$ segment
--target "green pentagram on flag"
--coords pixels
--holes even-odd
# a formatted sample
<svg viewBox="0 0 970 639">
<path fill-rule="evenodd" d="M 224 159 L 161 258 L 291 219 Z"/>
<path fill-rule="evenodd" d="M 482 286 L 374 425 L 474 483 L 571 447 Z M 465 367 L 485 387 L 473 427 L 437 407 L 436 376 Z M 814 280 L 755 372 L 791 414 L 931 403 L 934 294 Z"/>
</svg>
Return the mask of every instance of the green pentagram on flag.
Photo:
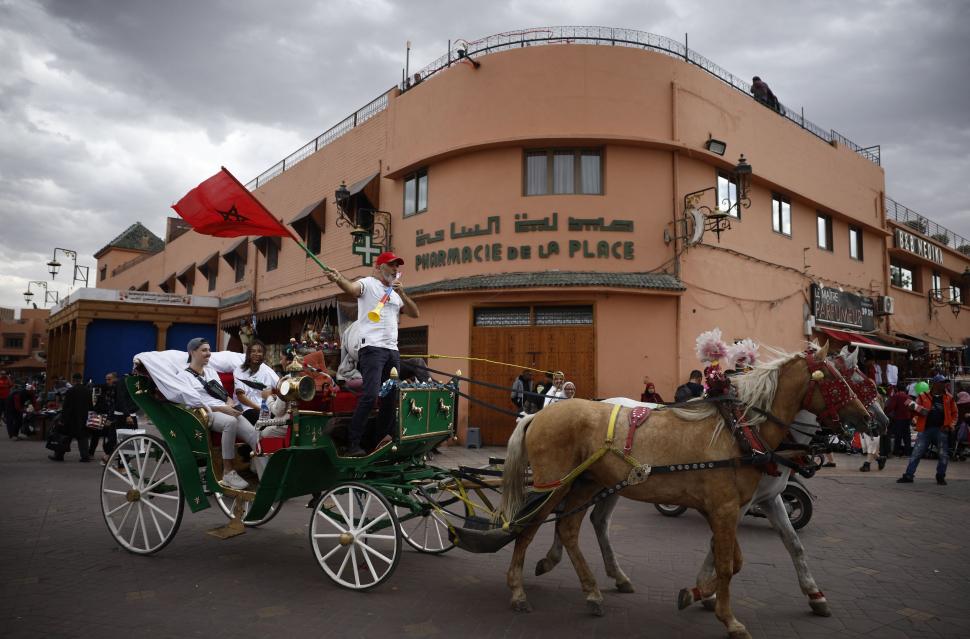
<svg viewBox="0 0 970 639">
<path fill-rule="evenodd" d="M 220 211 L 216 209 L 216 212 L 222 216 L 224 221 L 230 222 L 244 222 L 249 219 L 239 214 L 235 204 L 234 203 L 228 211 Z"/>
<path fill-rule="evenodd" d="M 364 235 L 359 239 L 355 240 L 352 250 L 353 254 L 361 255 L 362 259 L 362 265 L 367 266 L 372 266 L 376 256 L 383 252 L 383 247 L 373 245 L 373 238 L 371 234 Z"/>
</svg>

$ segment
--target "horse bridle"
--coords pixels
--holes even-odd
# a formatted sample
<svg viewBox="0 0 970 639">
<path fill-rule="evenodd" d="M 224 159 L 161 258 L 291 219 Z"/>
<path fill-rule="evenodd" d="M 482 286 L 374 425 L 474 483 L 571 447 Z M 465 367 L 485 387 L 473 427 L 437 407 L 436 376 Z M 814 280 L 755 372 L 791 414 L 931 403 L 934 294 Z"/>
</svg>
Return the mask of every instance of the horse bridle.
<svg viewBox="0 0 970 639">
<path fill-rule="evenodd" d="M 860 401 L 865 407 L 869 407 L 876 399 L 878 394 L 876 388 L 875 383 L 864 377 L 864 381 L 854 381 L 854 374 L 858 367 L 852 370 L 849 369 L 843 357 L 837 356 L 835 359 L 836 365 L 836 369 L 842 373 L 847 385 L 851 388 Z"/>
<path fill-rule="evenodd" d="M 821 396 L 824 406 L 823 412 L 817 415 L 820 422 L 826 421 L 844 431 L 846 430 L 842 424 L 839 412 L 852 401 L 857 399 L 856 393 L 850 385 L 826 358 L 816 359 L 814 351 L 809 350 L 804 353 L 810 376 L 807 391 L 802 404 L 803 409 L 811 411 L 811 403 L 817 393 Z"/>
</svg>

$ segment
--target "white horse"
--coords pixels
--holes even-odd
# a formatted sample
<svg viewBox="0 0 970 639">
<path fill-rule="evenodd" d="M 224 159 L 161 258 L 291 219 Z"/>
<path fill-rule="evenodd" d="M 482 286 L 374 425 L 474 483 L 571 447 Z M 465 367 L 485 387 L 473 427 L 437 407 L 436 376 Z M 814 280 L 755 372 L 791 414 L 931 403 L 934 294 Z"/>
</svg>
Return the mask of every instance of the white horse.
<svg viewBox="0 0 970 639">
<path fill-rule="evenodd" d="M 792 470 L 780 465 L 778 476 L 763 475 L 752 498 L 740 511 L 738 523 L 755 504 L 766 516 L 790 555 L 795 568 L 800 588 L 805 595 L 814 614 L 825 617 L 831 616 L 831 612 L 824 594 L 818 586 L 809 568 L 804 548 L 788 516 L 782 494 L 788 483 Z M 633 584 L 617 562 L 609 536 L 610 522 L 620 495 L 613 495 L 596 503 L 590 516 L 602 554 L 607 574 L 614 579 L 617 590 L 623 593 L 634 593 Z M 710 549 L 698 573 L 695 588 L 683 588 L 678 595 L 678 608 L 683 609 L 699 600 L 709 611 L 714 609 L 715 597 L 713 593 L 716 578 L 713 551 Z M 858 350 L 850 354 L 846 346 L 834 360 L 850 386 L 875 388 L 875 384 L 860 371 L 857 366 Z M 796 426 L 789 431 L 797 444 L 808 445 L 819 428 L 815 415 L 802 410 L 795 417 Z M 535 570 L 537 576 L 548 572 L 558 564 L 562 557 L 562 545 L 557 533 L 547 556 L 537 563 Z M 877 393 L 875 398 L 867 408 L 881 428 L 885 429 L 888 422 Z M 647 404 L 624 398 L 609 398 L 602 402 L 629 407 L 644 406 L 655 409 L 657 404 Z"/>
</svg>

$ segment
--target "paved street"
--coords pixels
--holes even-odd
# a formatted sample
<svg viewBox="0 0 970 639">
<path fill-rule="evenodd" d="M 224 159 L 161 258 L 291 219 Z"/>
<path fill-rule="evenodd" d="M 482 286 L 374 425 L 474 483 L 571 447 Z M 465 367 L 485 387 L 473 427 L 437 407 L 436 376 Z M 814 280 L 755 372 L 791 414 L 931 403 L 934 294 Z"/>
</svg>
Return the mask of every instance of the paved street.
<svg viewBox="0 0 970 639">
<path fill-rule="evenodd" d="M 511 546 L 494 555 L 472 555 L 457 549 L 442 556 L 424 556 L 408 548 L 391 580 L 371 593 L 357 593 L 337 588 L 316 565 L 307 537 L 309 514 L 302 500 L 292 500 L 268 526 L 224 542 L 204 533 L 225 521 L 216 507 L 193 516 L 187 509 L 175 541 L 155 556 L 139 557 L 120 549 L 108 534 L 100 512 L 98 486 L 102 469 L 98 464 L 78 464 L 75 452 L 62 465 L 49 462 L 41 442 L 12 442 L 4 438 L 0 445 L 0 501 L 4 512 L 0 533 L 0 637 L 148 637 L 225 636 L 471 638 L 492 637 L 726 637 L 722 624 L 699 606 L 678 613 L 675 602 L 677 590 L 690 585 L 707 548 L 707 524 L 693 511 L 677 519 L 661 517 L 650 505 L 622 502 L 613 522 L 614 541 L 637 593 L 617 594 L 603 570 L 589 524 L 584 527 L 582 544 L 603 588 L 607 612 L 603 619 L 588 616 L 576 576 L 567 560 L 550 574 L 534 578 L 532 568 L 548 546 L 551 531 L 542 530 L 528 557 L 526 587 L 535 612 L 521 615 L 510 611 L 505 576 Z M 892 459 L 886 471 L 860 474 L 858 457 L 839 456 L 837 469 L 827 469 L 808 484 L 818 496 L 813 521 L 801 532 L 813 572 L 834 610 L 831 618 L 813 617 L 797 586 L 788 555 L 764 519 L 747 518 L 739 535 L 746 565 L 732 583 L 736 614 L 755 637 L 967 637 L 970 633 L 970 567 L 967 560 L 970 513 L 970 463 L 951 463 L 950 486 L 938 487 L 933 480 L 933 465 L 924 460 L 914 485 L 896 485 L 903 463 Z M 475 451 L 449 449 L 435 460 L 439 465 L 481 464 L 489 454 L 502 455 L 502 449 Z"/>
</svg>

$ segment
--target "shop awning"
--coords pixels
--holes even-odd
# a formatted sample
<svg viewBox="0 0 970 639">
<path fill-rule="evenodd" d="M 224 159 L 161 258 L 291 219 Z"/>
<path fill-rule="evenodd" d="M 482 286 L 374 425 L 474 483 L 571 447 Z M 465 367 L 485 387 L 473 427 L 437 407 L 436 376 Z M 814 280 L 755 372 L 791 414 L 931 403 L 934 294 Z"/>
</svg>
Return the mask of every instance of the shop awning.
<svg viewBox="0 0 970 639">
<path fill-rule="evenodd" d="M 961 350 L 966 347 L 964 344 L 953 342 L 928 335 L 920 335 L 901 333 L 896 334 L 916 341 L 923 341 L 943 349 Z"/>
<path fill-rule="evenodd" d="M 291 225 L 301 221 L 308 217 L 312 214 L 319 208 L 325 207 L 326 197 L 310 204 L 303 209 L 287 223 Z"/>
<path fill-rule="evenodd" d="M 174 286 L 175 273 L 173 272 L 166 277 L 160 282 L 158 286 L 165 292 L 173 292 Z"/>
<path fill-rule="evenodd" d="M 198 262 L 198 270 L 208 279 L 210 266 L 214 263 L 213 261 L 217 259 L 220 253 L 217 251 L 208 256 L 204 259 Z M 215 262 L 217 267 L 218 262 Z"/>
<path fill-rule="evenodd" d="M 230 247 L 225 250 L 221 252 L 221 256 L 229 262 L 232 263 L 232 260 L 235 260 L 234 255 L 237 251 L 241 247 L 247 244 L 248 238 L 244 237 L 233 243 Z"/>
<path fill-rule="evenodd" d="M 177 279 L 182 280 L 186 275 L 191 273 L 196 266 L 195 263 L 192 263 L 177 272 L 176 277 Z"/>
<path fill-rule="evenodd" d="M 835 339 L 857 347 L 891 352 L 906 353 L 907 349 L 889 346 L 867 335 L 850 331 L 844 331 L 830 328 L 816 327 L 817 331 L 826 334 Z"/>
</svg>

